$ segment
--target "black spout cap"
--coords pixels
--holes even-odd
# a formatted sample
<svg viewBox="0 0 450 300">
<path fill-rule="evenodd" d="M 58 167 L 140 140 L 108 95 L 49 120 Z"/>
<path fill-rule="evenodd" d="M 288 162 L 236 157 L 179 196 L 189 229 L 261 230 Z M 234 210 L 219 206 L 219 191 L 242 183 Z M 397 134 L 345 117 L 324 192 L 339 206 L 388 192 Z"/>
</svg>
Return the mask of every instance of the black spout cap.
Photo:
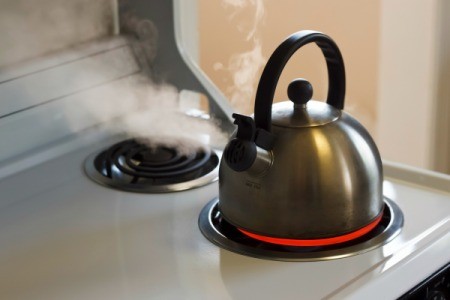
<svg viewBox="0 0 450 300">
<path fill-rule="evenodd" d="M 241 172 L 250 168 L 255 160 L 257 155 L 257 151 L 255 142 L 256 128 L 254 120 L 251 117 L 234 113 L 232 116 L 235 120 L 234 122 L 238 127 L 236 138 L 232 139 L 227 145 L 224 150 L 224 154 L 223 155 L 226 163 L 231 169 L 237 172 Z"/>
<path fill-rule="evenodd" d="M 253 142 L 235 138 L 228 143 L 224 150 L 224 154 L 223 154 L 225 161 L 229 167 L 233 170 L 237 172 L 242 172 L 250 168 L 253 164 L 256 158 L 257 154 L 256 144 Z"/>
</svg>

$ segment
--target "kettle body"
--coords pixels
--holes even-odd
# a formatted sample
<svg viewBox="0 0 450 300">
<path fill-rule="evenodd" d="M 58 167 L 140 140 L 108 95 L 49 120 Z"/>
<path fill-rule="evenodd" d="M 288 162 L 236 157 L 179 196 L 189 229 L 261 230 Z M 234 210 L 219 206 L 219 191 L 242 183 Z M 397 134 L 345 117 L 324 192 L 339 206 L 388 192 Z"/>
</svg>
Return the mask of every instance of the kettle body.
<svg viewBox="0 0 450 300">
<path fill-rule="evenodd" d="M 315 239 L 330 238 L 350 234 L 380 220 L 384 206 L 382 190 L 383 171 L 379 151 L 367 130 L 355 119 L 343 111 L 345 90 L 345 75 L 342 57 L 335 43 L 326 35 L 313 31 L 301 31 L 291 36 L 279 46 L 269 60 L 262 74 L 256 97 L 254 118 L 235 115 L 238 132 L 225 148 L 219 171 L 219 208 L 222 215 L 229 223 L 248 233 L 270 237 L 292 239 Z M 326 58 L 329 75 L 329 90 L 327 103 L 310 100 L 313 88 L 303 79 L 292 82 L 288 90 L 290 100 L 272 105 L 275 88 L 282 70 L 292 54 L 302 46 L 314 41 L 321 49 Z"/>
<path fill-rule="evenodd" d="M 307 128 L 286 128 L 278 126 L 271 126 L 276 139 L 272 148 L 273 162 L 268 169 L 260 174 L 253 174 L 251 170 L 239 172 L 232 170 L 223 159 L 219 171 L 219 207 L 224 218 L 237 227 L 257 234 L 285 238 L 307 239 L 332 237 L 349 233 L 365 226 L 375 220 L 382 210 L 382 164 L 375 144 L 368 133 L 359 122 L 343 111 L 338 120 L 319 127 Z"/>
</svg>

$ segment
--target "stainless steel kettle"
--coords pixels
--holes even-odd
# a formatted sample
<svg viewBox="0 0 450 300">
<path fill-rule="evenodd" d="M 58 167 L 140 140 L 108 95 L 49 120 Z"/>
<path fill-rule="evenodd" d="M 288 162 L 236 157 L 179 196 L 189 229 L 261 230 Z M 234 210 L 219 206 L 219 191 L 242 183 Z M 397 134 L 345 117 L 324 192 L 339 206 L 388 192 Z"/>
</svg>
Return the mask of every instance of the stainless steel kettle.
<svg viewBox="0 0 450 300">
<path fill-rule="evenodd" d="M 313 31 L 300 31 L 290 36 L 275 50 L 264 69 L 257 89 L 254 118 L 233 113 L 238 128 L 234 138 L 226 146 L 219 170 L 219 208 L 222 215 L 228 222 L 247 233 L 269 237 L 292 239 L 319 239 L 351 234 L 379 220 L 384 206 L 382 192 L 382 164 L 378 149 L 370 135 L 360 123 L 343 111 L 345 91 L 345 71 L 342 56 L 335 42 L 325 34 Z M 296 79 L 288 86 L 288 96 L 290 100 L 272 105 L 275 89 L 281 73 L 289 59 L 298 49 L 309 43 L 316 43 L 325 57 L 329 75 L 329 87 L 327 103 L 311 100 L 312 87 L 305 79 Z"/>
</svg>

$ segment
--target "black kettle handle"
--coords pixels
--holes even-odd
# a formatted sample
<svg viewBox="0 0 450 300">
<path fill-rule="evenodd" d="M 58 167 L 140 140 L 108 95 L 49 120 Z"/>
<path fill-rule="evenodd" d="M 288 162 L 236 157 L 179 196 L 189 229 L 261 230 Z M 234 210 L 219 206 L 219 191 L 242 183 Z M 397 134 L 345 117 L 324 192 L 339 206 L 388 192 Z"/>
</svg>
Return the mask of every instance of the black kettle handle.
<svg viewBox="0 0 450 300">
<path fill-rule="evenodd" d="M 263 71 L 257 90 L 255 104 L 254 115 L 256 127 L 270 132 L 271 128 L 271 122 L 272 104 L 277 84 L 280 76 L 286 64 L 290 58 L 298 49 L 307 44 L 314 42 L 319 46 L 326 60 L 328 71 L 328 76 L 329 86 L 327 99 L 327 103 L 338 109 L 343 109 L 344 105 L 345 89 L 345 70 L 342 56 L 339 49 L 336 44 L 329 36 L 317 31 L 304 30 L 291 35 L 281 44 L 277 48 L 271 56 Z"/>
</svg>

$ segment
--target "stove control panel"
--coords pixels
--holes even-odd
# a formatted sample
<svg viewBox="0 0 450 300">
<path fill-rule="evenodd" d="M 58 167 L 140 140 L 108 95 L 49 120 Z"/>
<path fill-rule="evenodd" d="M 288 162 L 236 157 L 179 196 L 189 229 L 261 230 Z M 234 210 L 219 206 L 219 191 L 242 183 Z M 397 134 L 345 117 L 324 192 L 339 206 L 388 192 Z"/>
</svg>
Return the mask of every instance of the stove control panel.
<svg viewBox="0 0 450 300">
<path fill-rule="evenodd" d="M 418 299 L 437 300 L 450 300 L 450 263 L 435 273 L 405 294 L 398 299 L 402 300 Z"/>
</svg>

